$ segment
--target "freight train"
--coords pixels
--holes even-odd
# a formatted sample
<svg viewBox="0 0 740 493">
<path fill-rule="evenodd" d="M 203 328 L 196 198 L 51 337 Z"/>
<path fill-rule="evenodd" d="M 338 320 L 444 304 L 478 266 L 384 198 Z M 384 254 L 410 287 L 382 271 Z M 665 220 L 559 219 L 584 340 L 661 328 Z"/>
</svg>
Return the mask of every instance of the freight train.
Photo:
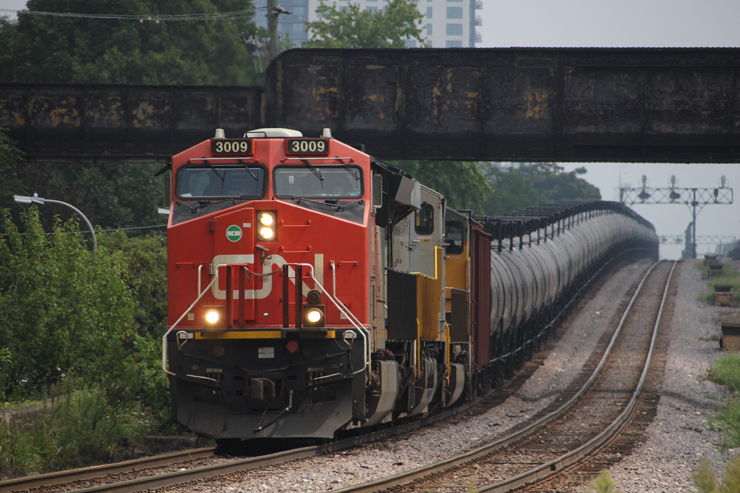
<svg viewBox="0 0 740 493">
<path fill-rule="evenodd" d="M 173 418 L 200 435 L 223 441 L 257 438 L 332 439 L 339 430 L 373 426 L 431 414 L 484 394 L 518 369 L 538 348 L 555 316 L 596 268 L 616 253 L 634 249 L 655 257 L 659 243 L 652 225 L 620 203 L 594 201 L 539 207 L 504 217 L 481 217 L 446 207 L 445 198 L 400 169 L 373 158 L 360 146 L 351 146 L 334 139 L 326 128 L 321 137 L 308 138 L 293 129 L 267 128 L 247 132 L 243 138 L 227 138 L 217 129 L 216 136 L 172 157 L 172 199 L 168 227 L 169 328 L 163 338 L 163 369 L 168 376 Z"/>
</svg>

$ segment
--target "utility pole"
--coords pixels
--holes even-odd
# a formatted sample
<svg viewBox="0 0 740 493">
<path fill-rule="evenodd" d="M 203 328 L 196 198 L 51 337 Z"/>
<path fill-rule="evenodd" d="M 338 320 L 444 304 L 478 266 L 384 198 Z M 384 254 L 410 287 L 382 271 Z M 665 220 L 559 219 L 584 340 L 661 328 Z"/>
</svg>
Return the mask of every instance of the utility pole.
<svg viewBox="0 0 740 493">
<path fill-rule="evenodd" d="M 273 59 L 278 55 L 278 42 L 279 38 L 278 25 L 278 16 L 279 18 L 278 4 L 278 0 L 268 0 L 267 5 L 267 16 L 268 36 L 269 38 L 267 48 L 266 65 L 269 65 Z"/>
<path fill-rule="evenodd" d="M 671 186 L 667 188 L 650 188 L 646 186 L 646 176 L 642 175 L 642 188 L 634 189 L 620 186 L 620 202 L 631 207 L 634 203 L 647 204 L 685 204 L 692 211 L 692 233 L 691 258 L 696 258 L 696 218 L 704 206 L 712 204 L 721 205 L 728 205 L 733 203 L 733 189 L 725 187 L 726 183 L 725 175 L 721 177 L 720 186 L 716 188 L 680 188 L 675 186 L 675 176 L 671 176 Z"/>
</svg>

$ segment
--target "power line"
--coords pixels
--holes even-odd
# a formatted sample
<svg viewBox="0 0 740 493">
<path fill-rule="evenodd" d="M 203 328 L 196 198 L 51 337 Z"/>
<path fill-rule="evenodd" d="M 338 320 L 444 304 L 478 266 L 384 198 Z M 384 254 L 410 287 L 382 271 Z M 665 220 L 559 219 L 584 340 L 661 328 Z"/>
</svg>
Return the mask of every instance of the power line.
<svg viewBox="0 0 740 493">
<path fill-rule="evenodd" d="M 24 10 L 4 9 L 0 8 L 0 12 L 14 13 L 18 15 L 27 15 L 72 18 L 90 19 L 107 20 L 130 20 L 142 22 L 146 21 L 157 22 L 202 21 L 219 21 L 234 20 L 245 17 L 250 17 L 260 10 L 266 10 L 268 7 L 260 7 L 255 9 L 250 9 L 230 12 L 216 13 L 183 14 L 175 15 L 142 15 L 96 14 L 86 14 L 66 12 L 51 12 Z"/>
</svg>

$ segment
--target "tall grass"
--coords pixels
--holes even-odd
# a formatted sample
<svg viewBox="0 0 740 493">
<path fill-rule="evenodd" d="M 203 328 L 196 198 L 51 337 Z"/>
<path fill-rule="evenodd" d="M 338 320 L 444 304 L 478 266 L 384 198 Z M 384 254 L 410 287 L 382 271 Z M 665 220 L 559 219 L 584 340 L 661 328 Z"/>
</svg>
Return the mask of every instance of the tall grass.
<svg viewBox="0 0 740 493">
<path fill-rule="evenodd" d="M 714 364 L 709 370 L 708 377 L 714 382 L 726 385 L 730 391 L 740 391 L 740 353 L 725 353 L 717 359 Z"/>
<path fill-rule="evenodd" d="M 129 455 L 127 444 L 139 442 L 151 426 L 145 415 L 136 408 L 122 409 L 111 406 L 102 390 L 96 387 L 76 387 L 72 381 L 54 388 L 52 402 L 33 412 L 16 416 L 6 421 L 0 421 L 0 476 L 6 478 L 78 467 L 109 461 Z"/>
</svg>

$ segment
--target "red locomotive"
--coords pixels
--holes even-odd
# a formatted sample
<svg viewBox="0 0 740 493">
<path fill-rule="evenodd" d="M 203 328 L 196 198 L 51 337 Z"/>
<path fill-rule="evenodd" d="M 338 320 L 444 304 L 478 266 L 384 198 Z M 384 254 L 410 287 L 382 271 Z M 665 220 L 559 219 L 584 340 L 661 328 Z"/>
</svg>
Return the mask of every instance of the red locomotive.
<svg viewBox="0 0 740 493">
<path fill-rule="evenodd" d="M 168 234 L 169 329 L 164 337 L 163 366 L 170 379 L 173 417 L 198 434 L 220 440 L 271 437 L 332 438 L 339 429 L 380 424 L 403 417 L 431 413 L 485 391 L 518 366 L 534 351 L 559 304 L 613 249 L 634 246 L 657 250 L 657 239 L 651 225 L 618 204 L 598 202 L 532 210 L 514 218 L 479 218 L 446 208 L 443 197 L 394 166 L 382 163 L 361 150 L 333 139 L 327 129 L 321 138 L 306 138 L 291 129 L 263 129 L 247 132 L 244 138 L 226 139 L 220 134 L 172 158 L 173 192 Z"/>
</svg>

